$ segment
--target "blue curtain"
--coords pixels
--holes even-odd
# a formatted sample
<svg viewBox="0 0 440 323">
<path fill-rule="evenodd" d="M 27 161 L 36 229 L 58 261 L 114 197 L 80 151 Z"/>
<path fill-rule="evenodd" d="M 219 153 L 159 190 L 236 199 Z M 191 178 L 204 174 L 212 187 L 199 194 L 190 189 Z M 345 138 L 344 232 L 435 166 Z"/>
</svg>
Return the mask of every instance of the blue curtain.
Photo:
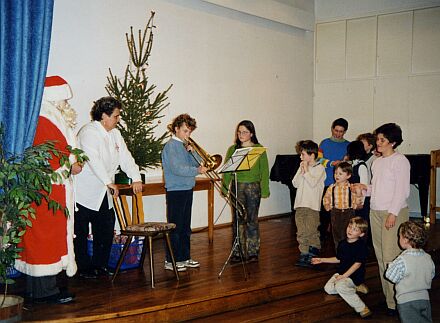
<svg viewBox="0 0 440 323">
<path fill-rule="evenodd" d="M 32 145 L 41 104 L 48 61 L 53 12 L 54 0 L 0 0 L 0 121 L 5 127 L 5 151 L 13 153 L 21 153 L 27 147 Z"/>
</svg>

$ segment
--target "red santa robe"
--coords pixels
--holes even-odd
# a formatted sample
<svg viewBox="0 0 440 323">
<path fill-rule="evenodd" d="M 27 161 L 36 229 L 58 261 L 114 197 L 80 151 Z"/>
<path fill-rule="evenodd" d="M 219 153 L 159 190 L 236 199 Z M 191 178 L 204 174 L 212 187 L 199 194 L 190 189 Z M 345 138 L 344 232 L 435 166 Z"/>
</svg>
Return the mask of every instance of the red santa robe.
<svg viewBox="0 0 440 323">
<path fill-rule="evenodd" d="M 31 276 L 36 277 L 55 275 L 65 269 L 68 276 L 73 276 L 77 271 L 73 247 L 73 233 L 74 205 L 72 175 L 67 179 L 63 178 L 63 183 L 53 183 L 50 197 L 69 209 L 69 218 L 61 211 L 54 212 L 48 209 L 47 203 L 44 199 L 40 205 L 33 204 L 36 211 L 36 219 L 32 221 L 32 227 L 27 227 L 26 231 L 19 246 L 25 248 L 20 254 L 21 258 L 16 260 L 15 267 L 19 271 Z M 34 141 L 34 146 L 49 140 L 57 141 L 54 146 L 65 154 L 69 154 L 66 148 L 68 144 L 75 148 L 75 137 L 72 129 L 68 127 L 61 114 L 50 102 L 43 102 Z M 53 169 L 61 173 L 66 168 L 60 168 L 59 157 L 53 156 L 49 163 Z"/>
</svg>

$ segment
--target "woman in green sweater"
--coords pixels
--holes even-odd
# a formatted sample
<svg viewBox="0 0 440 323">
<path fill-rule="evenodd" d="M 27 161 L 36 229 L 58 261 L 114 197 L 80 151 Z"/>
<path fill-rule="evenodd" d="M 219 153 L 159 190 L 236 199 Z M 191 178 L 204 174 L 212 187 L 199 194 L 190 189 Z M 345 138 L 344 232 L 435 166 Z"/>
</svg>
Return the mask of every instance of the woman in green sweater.
<svg viewBox="0 0 440 323">
<path fill-rule="evenodd" d="M 247 257 L 246 261 L 252 262 L 258 260 L 260 245 L 260 238 L 258 220 L 258 215 L 261 198 L 266 198 L 270 196 L 269 187 L 269 171 L 267 154 L 264 152 L 250 170 L 239 171 L 235 173 L 237 177 L 237 194 L 232 173 L 224 173 L 223 180 L 224 193 L 227 194 L 229 189 L 234 193 L 245 208 L 246 212 L 246 219 L 241 215 L 233 211 L 233 235 L 235 239 L 237 232 L 237 222 L 238 222 L 238 230 L 242 255 Z M 235 144 L 228 148 L 225 161 L 229 159 L 236 149 L 248 147 L 262 147 L 258 141 L 253 123 L 248 120 L 242 120 L 237 127 Z M 235 249 L 231 259 L 232 263 L 240 262 L 240 250 Z M 239 217 L 237 221 L 235 217 Z"/>
</svg>

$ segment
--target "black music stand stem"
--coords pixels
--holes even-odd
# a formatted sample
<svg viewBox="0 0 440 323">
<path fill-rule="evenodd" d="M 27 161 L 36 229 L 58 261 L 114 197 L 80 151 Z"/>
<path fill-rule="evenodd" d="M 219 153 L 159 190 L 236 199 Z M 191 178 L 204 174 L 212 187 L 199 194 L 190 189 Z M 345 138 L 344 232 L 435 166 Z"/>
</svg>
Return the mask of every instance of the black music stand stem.
<svg viewBox="0 0 440 323">
<path fill-rule="evenodd" d="M 246 265 L 246 258 L 242 251 L 240 235 L 239 234 L 239 217 L 240 215 L 238 211 L 238 197 L 236 194 L 235 205 L 235 209 L 234 211 L 235 215 L 235 219 L 234 219 L 236 227 L 235 233 L 235 237 L 230 252 L 219 273 L 217 278 L 221 278 L 221 276 L 226 267 L 235 251 L 238 249 L 245 279 L 247 281 L 248 275 Z M 237 186 L 237 179 L 236 172 L 233 172 L 232 174 L 234 178 L 235 195 L 238 191 Z M 246 236 L 244 243 L 246 246 Z M 246 235 L 246 232 L 243 233 Z"/>
<path fill-rule="evenodd" d="M 244 243 L 246 248 L 246 232 L 244 227 L 244 242 L 242 242 L 240 238 L 240 229 L 239 231 L 240 224 L 239 219 L 240 213 L 238 210 L 238 194 L 237 171 L 249 171 L 253 165 L 258 159 L 261 154 L 265 151 L 265 148 L 259 147 L 257 148 L 264 148 L 256 152 L 251 151 L 255 147 L 246 147 L 248 148 L 237 149 L 229 159 L 224 164 L 219 171 L 219 173 L 224 173 L 228 172 L 232 173 L 234 180 L 233 184 L 235 189 L 235 226 L 236 224 L 235 237 L 230 252 L 217 277 L 220 278 L 235 251 L 238 249 L 245 279 L 247 281 L 248 275 L 246 265 L 247 247 L 245 250 L 246 255 L 243 254 L 242 247 L 242 243 Z M 242 213 L 243 218 L 247 216 Z M 245 208 L 243 211 L 246 212 Z"/>
</svg>

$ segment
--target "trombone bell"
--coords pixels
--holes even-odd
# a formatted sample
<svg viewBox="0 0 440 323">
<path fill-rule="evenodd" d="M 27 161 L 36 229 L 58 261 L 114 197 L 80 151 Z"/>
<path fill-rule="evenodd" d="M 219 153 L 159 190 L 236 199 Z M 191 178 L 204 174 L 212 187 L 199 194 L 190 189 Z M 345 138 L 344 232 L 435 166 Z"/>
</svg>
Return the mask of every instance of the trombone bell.
<svg viewBox="0 0 440 323">
<path fill-rule="evenodd" d="M 218 154 L 214 155 L 210 155 L 202 148 L 191 138 L 187 138 L 187 143 L 193 147 L 193 148 L 201 158 L 202 160 L 203 166 L 207 168 L 209 172 L 210 171 L 213 171 L 218 168 L 221 164 L 222 160 L 222 156 Z"/>
</svg>

